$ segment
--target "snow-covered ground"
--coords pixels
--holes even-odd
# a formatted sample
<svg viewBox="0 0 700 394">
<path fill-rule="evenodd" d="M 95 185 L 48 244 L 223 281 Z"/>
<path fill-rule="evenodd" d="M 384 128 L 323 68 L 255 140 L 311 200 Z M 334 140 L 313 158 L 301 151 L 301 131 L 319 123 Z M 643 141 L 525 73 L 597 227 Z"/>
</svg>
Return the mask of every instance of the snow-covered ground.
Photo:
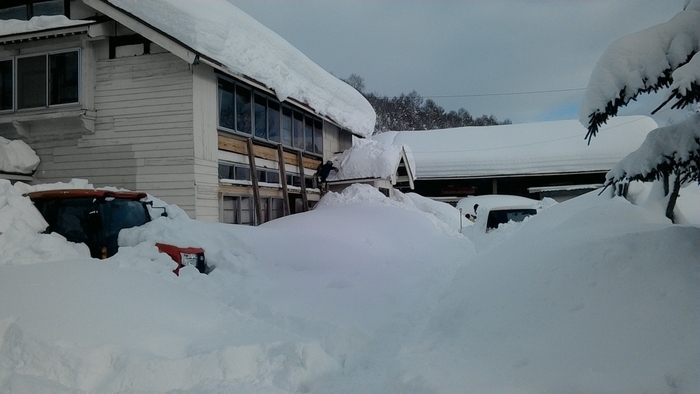
<svg viewBox="0 0 700 394">
<path fill-rule="evenodd" d="M 511 224 L 485 235 L 462 235 L 456 209 L 409 193 L 394 202 L 368 186 L 355 185 L 342 194 L 328 193 L 313 211 L 282 218 L 257 227 L 205 223 L 189 220 L 177 206 L 169 206 L 171 218 L 160 218 L 143 227 L 122 232 L 120 253 L 107 260 L 92 260 L 85 245 L 70 244 L 58 235 L 38 234 L 44 222 L 22 192 L 45 187 L 91 187 L 85 182 L 38 187 L 0 182 L 0 393 L 455 393 L 696 393 L 700 384 L 700 194 L 696 186 L 684 189 L 679 206 L 691 224 L 673 225 L 661 214 L 622 199 L 592 193 L 548 208 L 523 223 Z M 155 249 L 154 241 L 180 239 L 202 246 L 216 269 L 207 276 L 185 268 L 178 277 L 171 273 L 175 264 Z"/>
</svg>

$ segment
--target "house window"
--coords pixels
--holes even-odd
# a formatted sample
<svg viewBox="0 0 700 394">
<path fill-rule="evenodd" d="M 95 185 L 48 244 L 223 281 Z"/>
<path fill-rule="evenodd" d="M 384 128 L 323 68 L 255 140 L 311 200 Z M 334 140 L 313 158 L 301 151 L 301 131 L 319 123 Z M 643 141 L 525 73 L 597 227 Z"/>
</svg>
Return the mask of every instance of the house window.
<svg viewBox="0 0 700 394">
<path fill-rule="evenodd" d="M 255 94 L 255 103 L 254 107 L 255 119 L 254 118 L 255 126 L 255 136 L 262 139 L 267 139 L 267 99 L 261 95 Z"/>
<path fill-rule="evenodd" d="M 238 85 L 236 88 L 236 117 L 237 119 L 236 130 L 247 134 L 251 134 L 252 123 L 251 120 L 251 91 Z"/>
<path fill-rule="evenodd" d="M 323 121 L 307 111 L 294 109 L 282 104 L 277 100 L 263 92 L 238 82 L 218 77 L 218 126 L 225 131 L 235 132 L 253 136 L 257 139 L 278 143 L 315 155 L 323 155 Z"/>
<path fill-rule="evenodd" d="M 222 220 L 224 223 L 237 224 L 253 225 L 254 213 L 252 207 L 252 199 L 248 196 L 224 196 L 222 203 Z"/>
<path fill-rule="evenodd" d="M 280 142 L 280 104 L 272 100 L 268 100 L 268 137 L 270 141 L 276 142 Z"/>
<path fill-rule="evenodd" d="M 28 7 L 25 5 L 21 5 L 19 6 L 14 6 L 2 9 L 0 9 L 0 19 L 5 20 L 15 19 L 18 20 L 28 20 Z"/>
<path fill-rule="evenodd" d="M 316 119 L 314 122 L 314 153 L 322 155 L 323 153 L 323 121 Z"/>
<path fill-rule="evenodd" d="M 292 110 L 287 107 L 283 107 L 282 112 L 282 141 L 283 145 L 290 146 L 292 145 Z"/>
<path fill-rule="evenodd" d="M 218 85 L 219 117 L 219 126 L 228 129 L 235 130 L 235 114 L 234 103 L 235 85 L 232 83 L 225 80 L 219 79 Z"/>
<path fill-rule="evenodd" d="M 46 55 L 41 56 L 27 57 L 17 59 L 17 83 L 18 87 L 17 98 L 17 108 L 20 109 L 46 106 L 47 79 L 46 76 Z"/>
<path fill-rule="evenodd" d="M 80 52 L 76 51 L 20 57 L 10 60 L 0 61 L 0 110 L 6 110 L 36 108 L 65 104 L 79 103 L 80 67 Z M 14 79 L 12 68 L 16 69 Z M 16 103 L 12 100 L 16 96 Z"/>
<path fill-rule="evenodd" d="M 9 110 L 13 110 L 13 66 L 12 68 L 13 62 L 12 60 L 7 60 L 3 61 L 0 61 L 0 111 Z"/>
<path fill-rule="evenodd" d="M 0 19 L 5 20 L 13 19 L 24 20 L 28 20 L 35 16 L 52 15 L 63 15 L 68 16 L 66 4 L 67 0 L 45 0 L 43 1 L 35 1 L 31 2 L 19 1 L 4 1 L 8 5 L 4 6 L 0 5 Z M 16 5 L 19 3 L 26 3 L 24 4 Z"/>
<path fill-rule="evenodd" d="M 32 4 L 32 16 L 53 15 L 65 15 L 65 5 L 64 0 L 50 0 L 48 1 L 44 1 L 36 2 Z"/>
<path fill-rule="evenodd" d="M 79 102 L 79 61 L 78 52 L 69 52 L 65 53 L 55 54 L 48 56 L 49 62 L 49 105 L 53 105 L 75 103 Z"/>
<path fill-rule="evenodd" d="M 293 145 L 295 148 L 302 149 L 304 148 L 304 141 L 303 128 L 304 118 L 302 113 L 294 110 L 293 125 Z"/>
</svg>

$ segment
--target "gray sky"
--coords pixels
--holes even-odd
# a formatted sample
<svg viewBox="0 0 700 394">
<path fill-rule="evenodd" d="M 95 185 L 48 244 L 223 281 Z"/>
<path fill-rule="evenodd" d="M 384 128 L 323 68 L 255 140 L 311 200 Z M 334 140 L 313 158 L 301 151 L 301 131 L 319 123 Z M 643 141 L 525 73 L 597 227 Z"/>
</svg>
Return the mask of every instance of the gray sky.
<svg viewBox="0 0 700 394">
<path fill-rule="evenodd" d="M 623 36 L 667 21 L 683 9 L 684 0 L 378 0 L 228 0 L 280 35 L 322 67 L 340 78 L 346 78 L 354 73 L 364 78 L 366 91 L 390 97 L 415 90 L 425 98 L 431 98 L 447 110 L 466 109 L 474 116 L 493 115 L 502 120 L 507 118 L 516 123 L 558 119 L 574 119 L 591 72 L 600 56 L 610 43 Z M 653 95 L 625 112 L 646 114 L 664 99 Z"/>
</svg>

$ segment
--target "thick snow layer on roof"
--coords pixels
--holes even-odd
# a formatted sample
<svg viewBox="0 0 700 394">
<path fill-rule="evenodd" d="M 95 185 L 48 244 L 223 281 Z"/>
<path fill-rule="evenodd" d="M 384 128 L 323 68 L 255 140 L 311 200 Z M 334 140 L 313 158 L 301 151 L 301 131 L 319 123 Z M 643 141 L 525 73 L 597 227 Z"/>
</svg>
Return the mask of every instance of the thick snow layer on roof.
<svg viewBox="0 0 700 394">
<path fill-rule="evenodd" d="M 93 23 L 92 21 L 76 20 L 71 20 L 62 15 L 54 15 L 52 16 L 40 16 L 31 18 L 29 21 L 17 20 L 0 20 L 0 36 L 25 33 L 71 26 L 83 25 Z"/>
<path fill-rule="evenodd" d="M 33 150 L 24 142 L 20 140 L 8 140 L 0 136 L 0 172 L 24 174 L 30 174 L 36 169 L 40 162 L 39 158 Z"/>
<path fill-rule="evenodd" d="M 674 86 L 683 89 L 689 88 L 691 82 L 697 82 L 700 74 L 697 60 L 684 65 L 690 55 L 700 51 L 700 0 L 691 0 L 685 9 L 667 22 L 621 38 L 612 44 L 601 57 L 593 71 L 579 113 L 580 121 L 587 126 L 591 113 L 605 113 L 607 104 L 619 98 L 627 102 L 639 92 L 653 86 L 664 73 L 676 70 L 677 74 L 673 73 Z M 693 81 L 687 78 L 694 75 Z M 624 96 L 620 96 L 624 88 Z"/>
<path fill-rule="evenodd" d="M 671 159 L 679 163 L 687 162 L 700 151 L 700 114 L 694 114 L 681 123 L 656 129 L 649 133 L 641 147 L 627 156 L 611 169 L 606 179 L 618 181 L 628 176 L 640 175 L 644 177 L 661 164 Z"/>
<path fill-rule="evenodd" d="M 352 147 L 337 155 L 332 160 L 334 164 L 339 170 L 336 172 L 331 172 L 327 179 L 331 181 L 374 178 L 387 179 L 394 175 L 401 161 L 403 145 L 394 145 L 372 140 L 358 140 Z M 411 155 L 409 150 L 406 154 L 408 161 Z"/>
<path fill-rule="evenodd" d="M 233 5 L 224 0 L 193 1 L 189 0 L 107 0 L 113 5 L 133 15 L 190 47 L 202 55 L 225 65 L 232 73 L 245 75 L 258 81 L 273 89 L 280 101 L 291 97 L 308 105 L 321 115 L 329 117 L 345 128 L 356 134 L 367 137 L 373 133 L 376 115 L 372 107 L 360 93 L 323 69 L 278 35 Z"/>
<path fill-rule="evenodd" d="M 390 143 L 408 145 L 416 160 L 416 178 L 439 178 L 539 174 L 597 171 L 608 171 L 618 162 L 641 145 L 649 131 L 658 127 L 653 119 L 643 116 L 615 117 L 602 127 L 603 132 L 588 145 L 585 138 L 586 130 L 577 120 L 569 120 L 522 124 L 444 129 L 440 130 L 389 132 L 376 135 L 374 139 Z"/>
</svg>

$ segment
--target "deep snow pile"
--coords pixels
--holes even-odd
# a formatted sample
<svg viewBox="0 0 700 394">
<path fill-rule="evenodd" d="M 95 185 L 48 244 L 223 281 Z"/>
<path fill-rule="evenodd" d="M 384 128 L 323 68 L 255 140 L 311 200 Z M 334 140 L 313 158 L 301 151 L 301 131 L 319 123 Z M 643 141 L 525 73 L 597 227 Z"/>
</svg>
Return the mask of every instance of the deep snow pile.
<svg viewBox="0 0 700 394">
<path fill-rule="evenodd" d="M 526 222 L 489 233 L 500 242 L 476 255 L 473 243 L 455 228 L 454 208 L 409 194 L 393 202 L 368 186 L 355 185 L 342 194 L 328 193 L 314 211 L 282 218 L 257 227 L 202 223 L 190 220 L 176 207 L 169 207 L 172 218 L 160 218 L 143 227 L 122 232 L 123 246 L 115 257 L 101 261 L 88 258 L 86 248 L 69 244 L 59 236 L 37 234 L 36 214 L 21 195 L 26 187 L 0 183 L 0 219 L 13 221 L 0 236 L 4 260 L 0 264 L 0 392 L 31 393 L 261 393 L 403 393 L 504 392 L 515 393 L 695 393 L 699 384 L 699 356 L 700 296 L 700 221 L 683 227 L 626 200 L 591 194 L 548 208 Z M 186 268 L 178 278 L 170 272 L 174 265 L 154 248 L 155 239 L 185 239 L 203 246 L 216 269 L 207 276 Z M 5 249 L 22 234 L 36 240 L 52 236 L 56 252 L 50 258 L 33 247 Z M 697 208 L 700 195 L 695 188 L 684 189 L 679 206 Z"/>
</svg>

